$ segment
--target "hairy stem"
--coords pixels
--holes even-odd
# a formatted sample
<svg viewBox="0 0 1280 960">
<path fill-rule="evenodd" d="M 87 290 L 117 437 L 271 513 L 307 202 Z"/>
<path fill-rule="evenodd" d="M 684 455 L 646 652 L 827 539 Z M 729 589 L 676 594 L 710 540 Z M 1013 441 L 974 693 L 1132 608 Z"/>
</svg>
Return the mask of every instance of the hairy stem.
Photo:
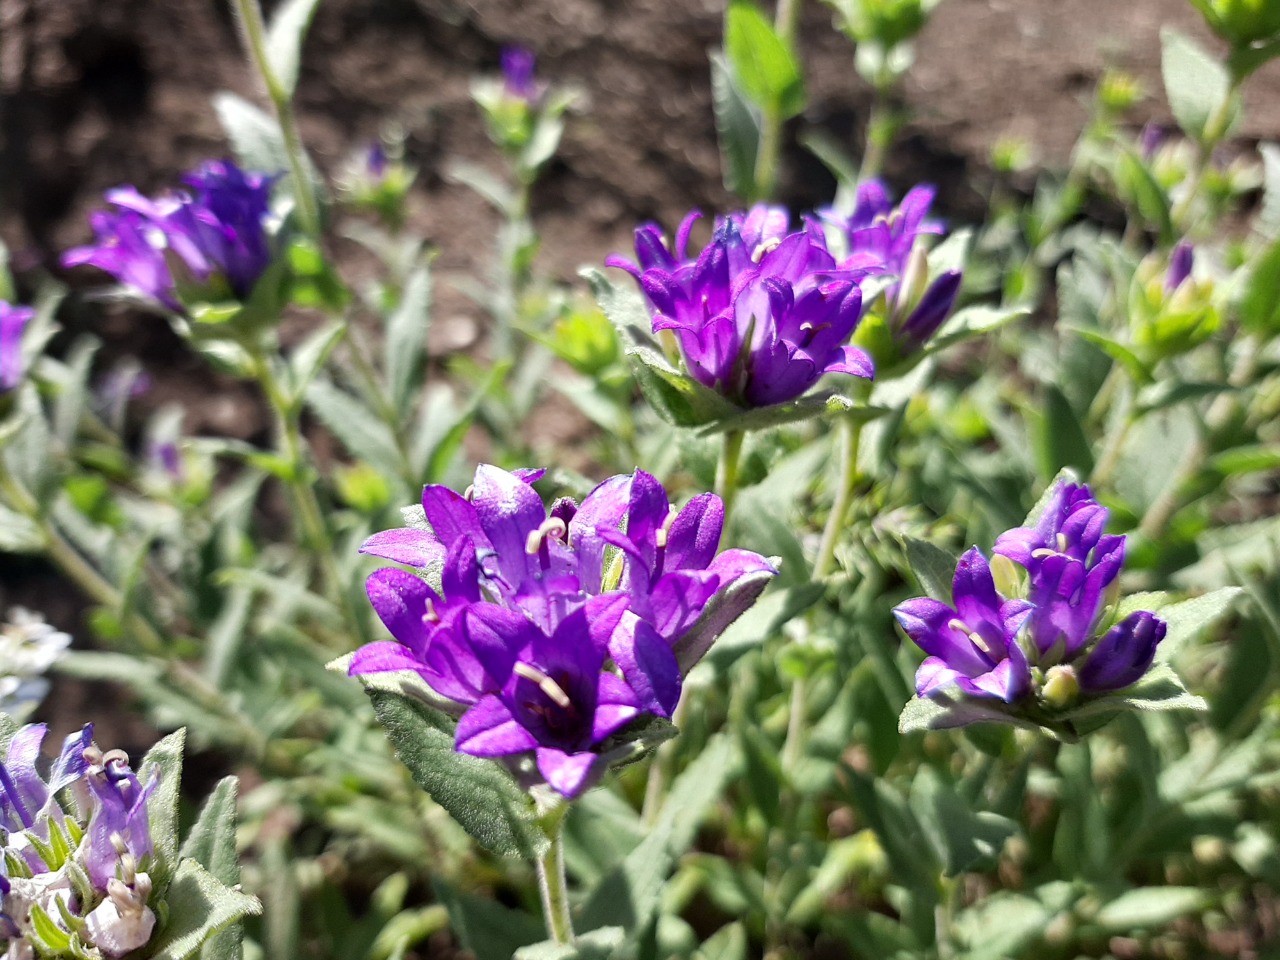
<svg viewBox="0 0 1280 960">
<path fill-rule="evenodd" d="M 543 828 L 551 842 L 548 849 L 536 864 L 545 923 L 549 938 L 558 944 L 573 945 L 574 938 L 565 871 L 562 831 L 563 818 L 568 809 L 566 804 L 543 819 Z"/>
<path fill-rule="evenodd" d="M 263 81 L 267 92 L 275 110 L 289 164 L 299 222 L 302 229 L 312 240 L 319 241 L 321 232 L 320 217 L 316 197 L 306 173 L 305 153 L 298 130 L 290 93 L 281 84 L 270 63 L 266 46 L 266 26 L 258 0 L 233 0 L 233 9 L 241 25 L 247 54 Z"/>
<path fill-rule="evenodd" d="M 715 483 L 715 491 L 723 502 L 724 514 L 724 529 L 728 529 L 731 512 L 737 489 L 740 460 L 745 433 L 739 430 L 730 430 L 724 433 L 721 455 L 718 462 Z"/>
</svg>

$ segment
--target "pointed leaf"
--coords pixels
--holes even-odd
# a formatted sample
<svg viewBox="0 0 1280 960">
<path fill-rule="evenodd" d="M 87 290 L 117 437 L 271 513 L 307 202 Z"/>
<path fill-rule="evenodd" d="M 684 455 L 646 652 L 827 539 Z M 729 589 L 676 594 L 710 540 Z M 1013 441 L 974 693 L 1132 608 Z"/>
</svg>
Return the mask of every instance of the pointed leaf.
<svg viewBox="0 0 1280 960">
<path fill-rule="evenodd" d="M 407 766 L 415 781 L 475 839 L 493 852 L 503 856 L 535 859 L 545 851 L 548 841 L 538 823 L 532 800 L 497 762 L 455 752 L 453 723 L 443 714 L 414 699 L 382 690 L 368 691 L 377 716 L 401 761 Z"/>
<path fill-rule="evenodd" d="M 267 58 L 275 79 L 287 98 L 291 98 L 296 87 L 303 44 L 307 30 L 320 0 L 286 0 L 276 11 L 268 28 L 266 40 Z"/>
<path fill-rule="evenodd" d="M 165 902 L 168 909 L 168 921 L 150 947 L 152 960 L 185 960 L 196 955 L 201 946 L 226 927 L 248 915 L 256 915 L 261 912 L 261 904 L 256 898 L 222 884 L 193 859 L 185 859 L 180 862 L 176 873 L 165 894 Z"/>
<path fill-rule="evenodd" d="M 1230 79 L 1227 69 L 1194 41 L 1172 28 L 1166 27 L 1161 31 L 1162 47 L 1162 73 L 1167 97 L 1176 120 L 1183 131 L 1194 140 L 1204 141 L 1207 134 L 1214 134 L 1208 128 L 1212 118 L 1224 105 L 1230 91 Z"/>
</svg>

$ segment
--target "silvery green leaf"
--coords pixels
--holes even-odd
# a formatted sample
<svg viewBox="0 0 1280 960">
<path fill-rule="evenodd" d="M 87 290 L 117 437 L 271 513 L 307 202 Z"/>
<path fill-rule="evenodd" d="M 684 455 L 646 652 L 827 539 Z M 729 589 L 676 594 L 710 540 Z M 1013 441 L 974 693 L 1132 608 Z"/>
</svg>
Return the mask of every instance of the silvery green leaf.
<svg viewBox="0 0 1280 960">
<path fill-rule="evenodd" d="M 741 920 L 723 926 L 705 942 L 701 946 L 694 955 L 694 960 L 747 960 L 749 942 L 745 928 Z"/>
<path fill-rule="evenodd" d="M 407 410 L 411 403 L 415 386 L 420 376 L 426 357 L 426 345 L 430 322 L 430 310 L 433 287 L 430 265 L 425 260 L 417 264 L 406 280 L 396 307 L 387 319 L 384 349 L 384 365 L 388 387 L 388 400 L 394 410 Z"/>
<path fill-rule="evenodd" d="M 705 437 L 730 431 L 748 431 L 768 429 L 824 416 L 849 418 L 857 422 L 866 423 L 891 413 L 891 408 L 858 404 L 849 398 L 834 392 L 825 391 L 790 401 L 733 413 L 708 423 L 700 431 Z"/>
<path fill-rule="evenodd" d="M 1030 311 L 1025 307 L 995 307 L 988 305 L 974 305 L 960 310 L 947 320 L 925 347 L 926 354 L 933 354 L 961 341 L 988 333 L 1008 323 L 1029 315 Z"/>
<path fill-rule="evenodd" d="M 1264 237 L 1269 240 L 1280 238 L 1280 145 L 1273 143 L 1263 143 L 1258 146 L 1263 160 L 1265 181 L 1262 208 L 1255 222 L 1255 229 Z"/>
<path fill-rule="evenodd" d="M 1075 708 L 1056 715 L 1056 719 L 1071 725 L 1081 733 L 1094 728 L 1120 712 L 1131 711 L 1153 712 L 1177 710 L 1205 711 L 1209 708 L 1204 698 L 1190 693 L 1175 672 L 1165 663 L 1156 663 L 1142 679 L 1132 686 L 1105 696 L 1094 698 Z"/>
<path fill-rule="evenodd" d="M 908 536 L 901 537 L 906 549 L 908 562 L 915 577 L 928 596 L 948 605 L 952 602 L 952 587 L 958 562 L 958 558 L 934 544 Z"/>
<path fill-rule="evenodd" d="M 1230 91 L 1231 81 L 1227 69 L 1197 43 L 1171 27 L 1165 27 L 1161 32 L 1162 46 L 1162 73 L 1167 97 L 1178 125 L 1193 140 L 1204 141 L 1209 134 L 1221 135 L 1222 131 L 1215 132 L 1208 129 L 1212 118 L 1224 107 Z"/>
<path fill-rule="evenodd" d="M 349 328 L 346 321 L 341 319 L 325 324 L 311 334 L 296 347 L 289 356 L 289 375 L 295 404 L 300 401 L 307 388 L 323 367 L 334 350 L 345 336 Z"/>
<path fill-rule="evenodd" d="M 1158 886 L 1130 890 L 1106 902 L 1093 919 L 1109 933 L 1128 934 L 1137 929 L 1151 931 L 1165 926 L 1179 917 L 1200 911 L 1209 904 L 1209 895 L 1197 887 L 1162 887 Z"/>
<path fill-rule="evenodd" d="M 545 851 L 548 841 L 538 822 L 534 803 L 498 762 L 458 753 L 454 747 L 454 721 L 414 697 L 372 688 L 368 690 L 379 722 L 383 725 L 399 759 L 407 766 L 415 781 L 475 839 L 497 855 L 533 860 Z"/>
<path fill-rule="evenodd" d="M 38 525 L 29 518 L 0 504 L 0 552 L 13 553 L 41 553 L 45 545 L 45 538 Z"/>
<path fill-rule="evenodd" d="M 178 865 L 177 870 L 164 896 L 169 919 L 149 948 L 151 960 L 186 960 L 195 956 L 211 937 L 247 915 L 256 915 L 261 912 L 261 904 L 256 898 L 221 883 L 193 859 L 184 859 Z"/>
<path fill-rule="evenodd" d="M 324 425 L 333 432 L 351 454 L 382 472 L 389 478 L 400 478 L 403 474 L 403 462 L 395 440 L 386 424 L 358 400 L 326 379 L 313 380 L 306 392 L 306 403 Z"/>
<path fill-rule="evenodd" d="M 278 8 L 269 25 L 266 40 L 267 59 L 275 79 L 287 98 L 291 98 L 296 87 L 303 44 L 307 30 L 320 0 L 286 0 Z"/>
<path fill-rule="evenodd" d="M 152 878 L 158 889 L 164 890 L 164 885 L 174 873 L 178 855 L 179 802 L 186 729 L 181 728 L 163 738 L 150 749 L 136 769 L 139 781 L 144 784 L 157 772 L 160 778 L 147 803 L 147 812 L 156 863 L 151 870 Z"/>
<path fill-rule="evenodd" d="M 899 717 L 898 730 L 903 734 L 961 727 L 972 723 L 991 722 L 1011 724 L 1028 729 L 1038 729 L 1037 725 L 1023 720 L 1008 712 L 1003 703 L 994 699 L 980 701 L 975 698 L 962 698 L 952 699 L 944 695 L 935 694 L 929 697 L 914 696 L 904 707 Z"/>
<path fill-rule="evenodd" d="M 538 943 L 545 934 L 542 922 L 528 913 L 508 907 L 488 897 L 482 897 L 456 888 L 437 875 L 432 882 L 437 900 L 447 908 L 451 929 L 463 948 L 474 954 L 477 960 L 509 960 L 524 946 Z"/>
<path fill-rule="evenodd" d="M 229 776 L 220 781 L 206 801 L 196 822 L 184 841 L 179 855 L 181 859 L 191 858 L 204 867 L 214 879 L 231 889 L 236 889 L 240 881 L 240 869 L 236 851 L 236 813 L 237 777 Z M 240 923 L 232 923 L 213 935 L 201 948 L 199 960 L 241 960 L 243 931 Z"/>
<path fill-rule="evenodd" d="M 1167 661 L 1173 657 L 1191 640 L 1230 612 L 1236 600 L 1245 591 L 1238 587 L 1225 587 L 1204 595 L 1165 606 L 1155 612 L 1168 626 L 1167 634 L 1157 648 L 1156 656 L 1158 661 Z"/>
<path fill-rule="evenodd" d="M 785 119 L 802 112 L 805 102 L 804 83 L 799 64 L 792 49 L 752 0 L 732 0 L 726 13 L 725 28 L 725 54 L 735 80 L 746 95 L 766 113 Z"/>
<path fill-rule="evenodd" d="M 601 928 L 576 936 L 573 945 L 558 944 L 552 941 L 544 941 L 526 946 L 516 951 L 512 960 L 610 960 L 627 940 L 627 931 L 615 926 Z"/>
<path fill-rule="evenodd" d="M 737 85 L 722 52 L 714 51 L 710 54 L 712 93 L 716 127 L 721 156 L 722 176 L 727 191 L 739 196 L 749 196 L 753 189 L 761 122 L 758 115 Z"/>
</svg>

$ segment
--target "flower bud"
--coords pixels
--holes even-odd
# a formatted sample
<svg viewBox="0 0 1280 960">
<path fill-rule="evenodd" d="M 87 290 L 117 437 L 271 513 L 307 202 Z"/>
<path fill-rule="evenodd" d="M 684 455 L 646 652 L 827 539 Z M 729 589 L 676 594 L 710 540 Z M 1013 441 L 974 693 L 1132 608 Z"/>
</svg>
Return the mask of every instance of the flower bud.
<svg viewBox="0 0 1280 960">
<path fill-rule="evenodd" d="M 1149 611 L 1139 611 L 1131 614 L 1115 626 L 1097 642 L 1086 658 L 1079 672 L 1080 687 L 1089 692 L 1102 692 L 1121 689 L 1138 681 L 1151 666 L 1157 646 L 1167 633 L 1167 624 Z"/>
<path fill-rule="evenodd" d="M 1079 697 L 1080 685 L 1074 670 L 1070 665 L 1061 664 L 1051 667 L 1046 673 L 1046 678 L 1041 691 L 1041 700 L 1048 706 L 1055 709 L 1064 709 L 1073 705 Z"/>
</svg>

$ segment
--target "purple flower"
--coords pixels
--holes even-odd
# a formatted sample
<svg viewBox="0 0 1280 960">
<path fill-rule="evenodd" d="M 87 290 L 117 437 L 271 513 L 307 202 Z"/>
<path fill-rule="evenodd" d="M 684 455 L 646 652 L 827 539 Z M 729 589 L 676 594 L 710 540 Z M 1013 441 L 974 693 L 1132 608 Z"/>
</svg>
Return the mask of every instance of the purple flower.
<svg viewBox="0 0 1280 960">
<path fill-rule="evenodd" d="M 595 597 L 564 619 L 550 635 L 521 614 L 491 606 L 478 606 L 465 613 L 464 632 L 475 649 L 503 649 L 515 655 L 502 690 L 485 696 L 459 720 L 456 748 L 474 756 L 499 757 L 534 751 L 539 772 L 554 789 L 566 796 L 576 796 L 606 763 L 595 748 L 642 713 L 641 699 L 622 677 L 604 669 L 610 639 L 626 608 L 626 598 L 618 595 Z"/>
<path fill-rule="evenodd" d="M 909 637 L 929 655 L 916 672 L 917 695 L 928 696 L 953 685 L 969 696 L 998 699 L 1012 703 L 1030 688 L 1030 668 L 1016 637 L 1031 611 L 1031 604 L 1021 600 L 1005 600 L 997 594 L 989 563 L 975 546 L 960 559 L 953 582 L 953 608 L 931 598 L 917 598 L 896 606 L 893 614 Z"/>
<path fill-rule="evenodd" d="M 784 402 L 799 397 L 827 373 L 844 373 L 869 379 L 874 372 L 869 356 L 847 343 L 862 314 L 862 296 L 857 282 L 870 273 L 874 261 L 864 257 L 838 264 L 818 235 L 810 231 L 787 234 L 786 210 L 760 205 L 745 213 L 731 215 L 718 221 L 712 240 L 694 261 L 687 256 L 689 216 L 682 226 L 675 253 L 669 252 L 657 227 L 641 227 L 636 236 L 638 265 L 614 256 L 607 261 L 635 275 L 652 308 L 654 331 L 670 330 L 679 343 L 688 371 L 694 378 L 745 408 Z"/>
<path fill-rule="evenodd" d="M 920 235 L 941 234 L 944 228 L 941 222 L 928 218 L 928 213 L 936 194 L 935 188 L 929 185 L 919 185 L 910 190 L 896 208 L 887 187 L 881 180 L 873 179 L 861 183 L 857 189 L 854 211 L 847 217 L 842 217 L 830 207 L 819 210 L 818 214 L 824 221 L 834 224 L 844 233 L 851 254 L 864 253 L 873 255 L 883 266 L 884 271 L 901 277 L 905 273 L 911 253 Z"/>
<path fill-rule="evenodd" d="M 1095 645 L 1080 667 L 1079 678 L 1081 689 L 1087 692 L 1103 692 L 1121 689 L 1129 686 L 1141 679 L 1153 662 L 1157 646 L 1166 635 L 1168 625 L 1148 611 L 1139 611 L 1131 614 L 1111 628 Z"/>
<path fill-rule="evenodd" d="M 456 748 L 473 755 L 503 757 L 532 752 L 546 781 L 566 796 L 576 795 L 603 767 L 602 742 L 643 713 L 670 718 L 679 699 L 683 676 L 719 632 L 746 609 L 775 570 L 761 556 L 737 549 L 717 554 L 724 508 L 713 494 L 696 497 L 680 511 L 673 510 L 660 483 L 642 471 L 605 480 L 579 504 L 564 498 L 547 509 L 531 486 L 542 471 L 512 473 L 481 464 L 465 497 L 435 484 L 424 489 L 422 504 L 428 529 L 410 528 L 375 534 L 361 550 L 421 569 L 439 570 L 439 590 L 412 572 L 389 568 L 374 572 L 366 583 L 371 603 L 394 638 L 360 647 L 348 667 L 351 675 L 400 670 L 415 671 L 460 719 Z M 717 615 L 710 626 L 699 619 L 715 602 Z"/>
<path fill-rule="evenodd" d="M 524 101 L 532 106 L 539 98 L 542 93 L 535 78 L 536 60 L 534 53 L 528 48 L 516 45 L 503 47 L 501 54 L 501 66 L 504 82 L 504 92 L 511 98 Z"/>
<path fill-rule="evenodd" d="M 375 182 L 380 182 L 386 175 L 388 164 L 387 150 L 381 142 L 377 141 L 369 146 L 366 156 L 366 168 L 369 178 Z"/>
<path fill-rule="evenodd" d="M 1034 528 L 1026 527 L 1007 531 L 997 539 L 994 551 L 1023 566 L 1029 574 L 1029 598 L 1035 606 L 1028 629 L 1042 658 L 1054 662 L 1073 659 L 1089 640 L 1109 588 L 1115 583 L 1124 561 L 1125 537 L 1103 535 L 1109 512 L 1093 499 L 1088 487 L 1064 482 L 1054 492 Z"/>
<path fill-rule="evenodd" d="M 155 774 L 144 788 L 129 765 L 127 756 L 121 751 L 113 750 L 104 754 L 93 745 L 81 751 L 89 764 L 84 775 L 95 804 L 87 828 L 83 851 L 84 865 L 96 888 L 106 890 L 109 882 L 115 878 L 125 855 L 132 857 L 132 865 L 124 872 L 130 872 L 152 849 L 146 801 L 159 783 Z"/>
<path fill-rule="evenodd" d="M 1159 148 L 1165 143 L 1169 136 L 1169 131 L 1164 126 L 1153 121 L 1149 121 L 1143 127 L 1139 136 L 1139 146 L 1141 157 L 1145 162 L 1150 163 L 1154 158 Z"/>
<path fill-rule="evenodd" d="M 273 176 L 243 171 L 230 161 L 209 161 L 183 178 L 188 188 L 151 200 L 129 185 L 108 191 L 104 199 L 118 209 L 91 216 L 96 243 L 67 251 L 61 260 L 65 266 L 92 265 L 175 311 L 183 310 L 178 287 L 193 283 L 205 288 L 203 295 L 214 298 L 236 297 L 245 300 L 272 260 L 271 241 L 266 229 Z M 175 278 L 170 268 L 181 267 L 182 275 Z"/>
<path fill-rule="evenodd" d="M 10 391 L 18 385 L 25 373 L 22 352 L 22 336 L 27 324 L 33 319 L 35 312 L 32 308 L 12 305 L 4 301 L 0 301 L 0 394 Z"/>
<path fill-rule="evenodd" d="M 929 286 L 919 301 L 904 319 L 899 320 L 896 315 L 899 311 L 895 310 L 890 332 L 901 353 L 907 355 L 918 351 L 938 330 L 951 312 L 960 289 L 963 277 L 960 271 L 950 270 L 942 273 Z"/>
<path fill-rule="evenodd" d="M 1183 240 L 1176 245 L 1172 253 L 1164 287 L 1166 293 L 1173 293 L 1190 277 L 1194 263 L 1194 247 L 1189 241 Z"/>
</svg>

